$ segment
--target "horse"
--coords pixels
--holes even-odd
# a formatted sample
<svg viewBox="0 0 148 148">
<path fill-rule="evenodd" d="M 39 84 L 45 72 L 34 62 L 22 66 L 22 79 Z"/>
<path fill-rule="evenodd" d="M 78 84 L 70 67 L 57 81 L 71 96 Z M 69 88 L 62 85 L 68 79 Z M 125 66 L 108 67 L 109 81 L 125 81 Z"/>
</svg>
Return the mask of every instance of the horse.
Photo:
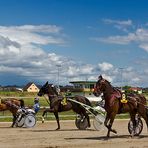
<svg viewBox="0 0 148 148">
<path fill-rule="evenodd" d="M 20 99 L 10 98 L 6 98 L 8 99 L 0 99 L 1 103 L 0 104 L 0 111 L 4 111 L 8 110 L 12 113 L 13 117 L 13 119 L 12 122 L 13 120 L 11 127 L 14 127 L 16 119 L 17 119 L 17 113 L 18 109 L 24 107 L 24 100 Z"/>
<path fill-rule="evenodd" d="M 61 103 L 63 98 L 63 96 L 60 96 L 59 92 L 57 88 L 57 87 L 52 84 L 48 84 L 48 80 L 40 89 L 38 93 L 38 97 L 39 95 L 40 97 L 46 95 L 44 94 L 48 95 L 49 100 L 50 104 L 50 108 L 49 109 L 45 109 L 42 116 L 44 119 L 44 115 L 48 112 L 54 113 L 57 123 L 58 126 L 56 130 L 59 130 L 60 128 L 60 126 L 58 112 L 68 111 L 72 109 L 75 113 L 79 114 L 83 117 L 87 117 L 86 118 L 88 122 L 88 127 L 90 127 L 90 123 L 89 116 L 85 109 L 79 104 L 71 101 L 67 99 L 66 104 L 64 105 Z M 77 95 L 72 98 L 77 101 L 85 104 L 91 106 L 91 105 L 90 101 L 86 98 L 85 97 Z"/>
<path fill-rule="evenodd" d="M 112 129 L 112 127 L 116 114 L 124 113 L 128 112 L 130 115 L 131 120 L 133 123 L 134 130 L 133 131 L 131 134 L 131 136 L 132 138 L 135 134 L 136 124 L 136 120 L 135 118 L 136 114 L 137 114 L 144 118 L 145 121 L 148 128 L 148 111 L 146 107 L 146 99 L 143 95 L 131 93 L 126 96 L 127 101 L 126 103 L 122 103 L 121 101 L 122 97 L 122 92 L 118 89 L 114 87 L 105 79 L 100 75 L 98 80 L 94 88 L 93 94 L 98 97 L 99 96 L 103 93 L 103 97 L 105 101 L 105 103 L 104 107 L 107 113 L 106 116 L 106 120 L 105 118 L 104 125 L 108 128 L 107 137 L 110 137 L 110 132 L 116 133 L 118 132 L 114 129 Z"/>
</svg>

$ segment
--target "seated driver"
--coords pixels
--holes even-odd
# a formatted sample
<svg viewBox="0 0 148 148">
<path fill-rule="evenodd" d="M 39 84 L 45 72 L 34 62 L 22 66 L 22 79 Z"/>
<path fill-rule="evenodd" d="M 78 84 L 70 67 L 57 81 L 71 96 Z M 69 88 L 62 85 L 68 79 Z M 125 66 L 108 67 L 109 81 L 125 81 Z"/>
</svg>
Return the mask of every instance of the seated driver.
<svg viewBox="0 0 148 148">
<path fill-rule="evenodd" d="M 39 98 L 35 98 L 34 101 L 34 105 L 33 106 L 35 113 L 36 114 L 40 109 Z"/>
</svg>

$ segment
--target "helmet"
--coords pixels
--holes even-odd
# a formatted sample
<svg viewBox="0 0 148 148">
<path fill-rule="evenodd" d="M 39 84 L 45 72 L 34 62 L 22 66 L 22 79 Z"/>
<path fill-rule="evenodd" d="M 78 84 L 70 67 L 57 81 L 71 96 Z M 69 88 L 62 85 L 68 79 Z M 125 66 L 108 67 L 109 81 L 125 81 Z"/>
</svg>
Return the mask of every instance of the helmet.
<svg viewBox="0 0 148 148">
<path fill-rule="evenodd" d="M 36 97 L 34 100 L 36 102 L 40 101 L 38 100 L 40 99 Z"/>
</svg>

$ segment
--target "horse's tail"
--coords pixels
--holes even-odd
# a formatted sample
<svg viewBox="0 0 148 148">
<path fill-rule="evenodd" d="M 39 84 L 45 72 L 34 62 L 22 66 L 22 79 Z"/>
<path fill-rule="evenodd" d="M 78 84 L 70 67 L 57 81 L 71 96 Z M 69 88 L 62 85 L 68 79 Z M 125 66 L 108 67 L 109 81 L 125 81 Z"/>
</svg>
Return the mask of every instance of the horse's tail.
<svg viewBox="0 0 148 148">
<path fill-rule="evenodd" d="M 147 127 L 148 130 L 148 107 L 145 105 L 147 104 L 146 97 L 144 95 L 138 94 L 139 98 L 141 99 L 137 101 L 139 101 L 138 106 L 139 109 L 140 105 L 143 109 L 144 107 L 145 113 L 143 113 L 147 115 L 145 117 L 143 114 L 143 117 L 146 123 Z"/>
<path fill-rule="evenodd" d="M 88 98 L 85 97 L 86 105 L 91 106 L 92 106 L 91 103 Z"/>
<path fill-rule="evenodd" d="M 148 118 L 148 107 L 146 107 L 146 114 Z"/>
<path fill-rule="evenodd" d="M 146 122 L 147 126 L 147 130 L 148 128 L 148 107 L 144 107 L 146 108 L 146 112 L 147 120 Z"/>
<path fill-rule="evenodd" d="M 95 115 L 97 115 L 97 113 L 92 107 L 92 105 L 88 98 L 85 97 L 86 105 L 87 105 L 91 107 L 89 110 L 89 111 Z"/>
<path fill-rule="evenodd" d="M 18 100 L 20 101 L 20 104 L 21 108 L 25 106 L 24 100 L 22 99 Z"/>
</svg>

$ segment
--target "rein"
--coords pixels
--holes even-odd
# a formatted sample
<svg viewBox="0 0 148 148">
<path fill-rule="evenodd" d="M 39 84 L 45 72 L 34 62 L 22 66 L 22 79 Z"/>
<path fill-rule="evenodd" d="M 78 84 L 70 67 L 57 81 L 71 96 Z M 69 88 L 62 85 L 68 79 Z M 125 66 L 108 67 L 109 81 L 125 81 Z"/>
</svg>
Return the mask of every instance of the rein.
<svg viewBox="0 0 148 148">
<path fill-rule="evenodd" d="M 48 99 L 44 94 L 43 96 L 44 98 L 49 105 L 50 103 Z"/>
</svg>

